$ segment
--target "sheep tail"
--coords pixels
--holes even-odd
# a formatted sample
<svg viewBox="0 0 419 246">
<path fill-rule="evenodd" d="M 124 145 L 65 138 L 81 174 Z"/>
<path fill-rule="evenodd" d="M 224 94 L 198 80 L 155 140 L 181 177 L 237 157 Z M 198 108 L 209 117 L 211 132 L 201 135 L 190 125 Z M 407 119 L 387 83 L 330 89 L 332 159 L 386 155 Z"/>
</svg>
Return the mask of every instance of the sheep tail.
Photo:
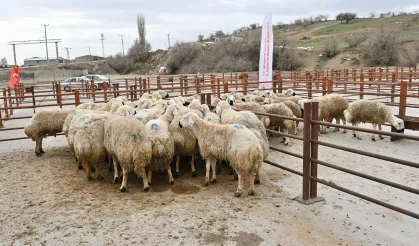
<svg viewBox="0 0 419 246">
<path fill-rule="evenodd" d="M 252 165 L 255 169 L 254 171 L 258 170 L 260 167 L 263 160 L 263 153 L 261 147 L 258 145 L 254 145 L 250 148 L 249 153 L 250 160 L 252 164 Z"/>
</svg>

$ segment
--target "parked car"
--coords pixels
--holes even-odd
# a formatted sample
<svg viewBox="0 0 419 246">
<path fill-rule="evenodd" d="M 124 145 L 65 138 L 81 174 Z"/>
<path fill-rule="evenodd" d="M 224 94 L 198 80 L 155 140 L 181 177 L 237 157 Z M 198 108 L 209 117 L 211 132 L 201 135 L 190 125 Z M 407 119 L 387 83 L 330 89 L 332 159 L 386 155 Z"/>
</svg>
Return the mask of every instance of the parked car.
<svg viewBox="0 0 419 246">
<path fill-rule="evenodd" d="M 108 87 L 111 86 L 111 82 L 109 78 L 103 75 L 86 75 L 82 77 L 86 79 L 89 81 L 94 81 L 95 87 L 96 88 L 100 90 L 101 89 L 103 89 L 103 84 L 106 83 L 108 84 Z"/>
<path fill-rule="evenodd" d="M 61 86 L 63 86 L 63 89 L 67 92 L 71 92 L 75 90 L 73 89 L 79 88 L 81 87 L 83 82 L 88 81 L 88 79 L 83 77 L 71 77 L 73 78 L 69 78 L 62 82 L 61 81 Z"/>
</svg>

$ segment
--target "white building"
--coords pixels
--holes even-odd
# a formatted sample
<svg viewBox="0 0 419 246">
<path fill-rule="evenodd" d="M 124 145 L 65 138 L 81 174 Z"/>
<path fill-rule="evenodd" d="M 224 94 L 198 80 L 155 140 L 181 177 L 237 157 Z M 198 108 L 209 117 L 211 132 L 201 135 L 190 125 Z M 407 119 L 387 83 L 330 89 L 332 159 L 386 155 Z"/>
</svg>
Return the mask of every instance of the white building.
<svg viewBox="0 0 419 246">
<path fill-rule="evenodd" d="M 215 42 L 220 42 L 224 41 L 231 42 L 229 41 L 236 42 L 242 42 L 243 40 L 243 38 L 242 37 L 231 35 L 233 36 L 229 36 L 217 37 L 215 38 Z"/>
</svg>

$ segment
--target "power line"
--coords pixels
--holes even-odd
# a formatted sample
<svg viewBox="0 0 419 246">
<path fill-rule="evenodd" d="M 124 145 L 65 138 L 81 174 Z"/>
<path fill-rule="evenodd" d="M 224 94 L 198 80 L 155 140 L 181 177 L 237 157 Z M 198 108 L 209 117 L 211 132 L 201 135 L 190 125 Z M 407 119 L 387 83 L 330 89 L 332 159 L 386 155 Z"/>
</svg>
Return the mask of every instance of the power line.
<svg viewBox="0 0 419 246">
<path fill-rule="evenodd" d="M 125 35 L 121 34 L 118 36 L 121 36 L 122 48 L 122 55 L 125 56 L 124 51 L 124 43 L 123 36 Z"/>
<path fill-rule="evenodd" d="M 46 27 L 50 25 L 48 24 L 41 24 L 41 26 L 44 26 L 45 40 L 46 48 L 46 52 L 47 64 L 49 67 L 49 60 L 48 49 L 48 45 L 47 32 Z"/>
<path fill-rule="evenodd" d="M 102 43 L 102 52 L 103 54 L 102 53 L 103 57 L 105 57 L 104 44 L 104 35 L 105 34 L 101 33 L 101 39 L 100 39 Z"/>
<path fill-rule="evenodd" d="M 170 47 L 170 34 L 167 34 L 168 40 L 168 50 Z"/>
</svg>

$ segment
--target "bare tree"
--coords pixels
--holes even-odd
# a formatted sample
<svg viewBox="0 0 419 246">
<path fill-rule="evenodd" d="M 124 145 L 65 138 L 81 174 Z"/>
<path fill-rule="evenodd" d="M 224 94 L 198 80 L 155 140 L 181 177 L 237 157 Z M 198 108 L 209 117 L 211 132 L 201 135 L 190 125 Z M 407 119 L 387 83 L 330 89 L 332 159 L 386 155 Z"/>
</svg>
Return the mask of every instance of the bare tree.
<svg viewBox="0 0 419 246">
<path fill-rule="evenodd" d="M 401 62 L 403 66 L 407 66 L 412 67 L 416 66 L 417 63 L 419 63 L 419 41 L 416 40 L 405 45 L 403 47 L 401 50 L 400 55 Z"/>
<path fill-rule="evenodd" d="M 216 36 L 214 37 L 220 37 L 225 36 L 224 32 L 221 30 L 217 30 L 219 31 L 216 31 L 214 35 Z"/>
<path fill-rule="evenodd" d="M 302 67 L 303 65 L 299 58 L 297 51 L 291 47 L 290 46 L 290 42 L 286 39 L 280 39 L 279 42 L 279 47 L 280 47 L 276 53 L 278 58 L 276 67 L 278 70 L 285 71 L 289 71 L 296 70 Z"/>
<path fill-rule="evenodd" d="M 325 14 L 324 16 L 323 14 L 324 21 L 328 21 L 329 17 L 330 17 L 329 14 Z"/>
<path fill-rule="evenodd" d="M 346 35 L 345 40 L 348 44 L 350 48 L 354 48 L 356 47 L 363 42 L 367 40 L 367 36 L 362 34 L 351 34 L 347 36 Z"/>
<path fill-rule="evenodd" d="M 249 25 L 251 29 L 256 29 L 257 28 L 257 24 L 255 23 Z"/>
<path fill-rule="evenodd" d="M 295 25 L 302 25 L 303 23 L 303 19 L 299 18 L 300 19 L 297 19 L 294 21 Z"/>
<path fill-rule="evenodd" d="M 138 14 L 137 17 L 137 26 L 139 38 L 139 44 L 143 46 L 147 45 L 146 44 L 145 35 L 146 37 L 145 23 L 145 19 L 143 14 Z"/>
<path fill-rule="evenodd" d="M 399 34 L 399 32 L 395 30 L 391 30 L 387 31 L 382 28 L 376 35 L 370 43 L 370 44 L 366 51 L 366 58 L 369 58 L 373 66 L 374 65 L 378 65 L 389 66 L 396 65 L 399 57 L 398 50 L 397 38 Z"/>
<path fill-rule="evenodd" d="M 374 12 L 370 12 L 369 16 L 371 17 L 369 18 L 376 18 L 376 13 Z"/>
<path fill-rule="evenodd" d="M 331 58 L 337 55 L 338 53 L 338 43 L 336 39 L 329 39 L 325 44 L 323 51 L 324 55 L 328 58 Z"/>
<path fill-rule="evenodd" d="M 198 34 L 198 41 L 201 42 L 204 40 L 204 35 L 200 34 L 199 36 Z"/>
<path fill-rule="evenodd" d="M 323 19 L 323 15 L 316 15 L 318 16 L 314 17 L 314 21 L 317 22 L 321 22 Z"/>
</svg>

